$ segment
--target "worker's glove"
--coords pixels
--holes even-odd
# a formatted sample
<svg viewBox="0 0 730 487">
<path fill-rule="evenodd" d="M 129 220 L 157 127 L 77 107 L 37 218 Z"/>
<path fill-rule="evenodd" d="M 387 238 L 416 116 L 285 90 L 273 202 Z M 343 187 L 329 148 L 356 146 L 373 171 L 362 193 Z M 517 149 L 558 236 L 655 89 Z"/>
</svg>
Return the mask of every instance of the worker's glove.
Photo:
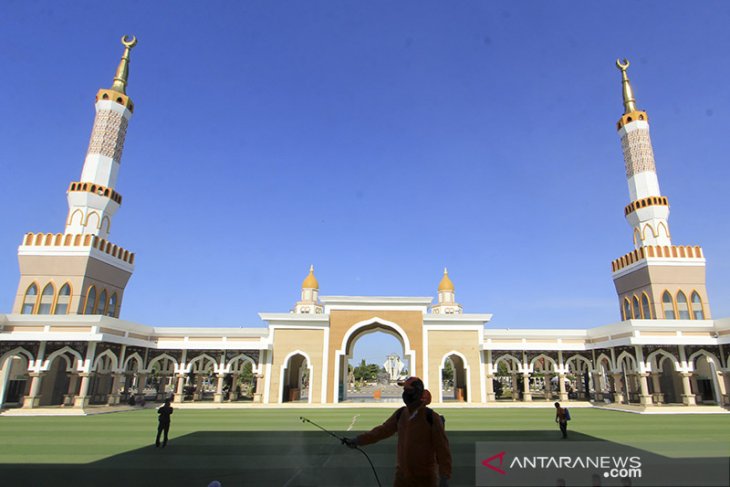
<svg viewBox="0 0 730 487">
<path fill-rule="evenodd" d="M 357 439 L 355 438 L 343 438 L 342 441 L 343 444 L 352 449 L 358 448 L 357 447 Z"/>
<path fill-rule="evenodd" d="M 439 478 L 439 487 L 448 487 L 449 481 L 449 480 L 447 477 L 443 476 Z"/>
</svg>

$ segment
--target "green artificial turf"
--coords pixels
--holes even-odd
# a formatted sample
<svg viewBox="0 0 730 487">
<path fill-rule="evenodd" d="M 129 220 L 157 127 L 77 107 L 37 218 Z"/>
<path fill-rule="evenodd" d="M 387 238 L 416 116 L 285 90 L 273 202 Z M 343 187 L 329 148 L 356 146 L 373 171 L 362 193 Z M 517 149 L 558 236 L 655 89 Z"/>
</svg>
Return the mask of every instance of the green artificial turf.
<svg viewBox="0 0 730 487">
<path fill-rule="evenodd" d="M 194 410 L 176 410 L 173 416 L 168 447 L 163 450 L 153 446 L 157 420 L 155 409 L 81 417 L 0 417 L 0 479 L 17 481 L 22 485 L 205 485 L 215 478 L 227 485 L 376 485 L 366 459 L 358 452 L 345 449 L 333 438 L 298 419 L 303 416 L 342 435 L 354 423 L 351 434 L 368 429 L 384 421 L 393 410 L 360 408 L 302 409 L 284 409 Z M 730 456 L 730 415 L 640 415 L 593 409 L 573 409 L 569 442 L 602 439 L 674 458 Z M 442 409 L 454 459 L 455 472 L 453 485 L 473 485 L 474 445 L 477 441 L 506 440 L 544 441 L 557 439 L 559 434 L 552 409 Z M 384 485 L 391 484 L 395 454 L 395 437 L 365 448 L 375 465 Z"/>
</svg>

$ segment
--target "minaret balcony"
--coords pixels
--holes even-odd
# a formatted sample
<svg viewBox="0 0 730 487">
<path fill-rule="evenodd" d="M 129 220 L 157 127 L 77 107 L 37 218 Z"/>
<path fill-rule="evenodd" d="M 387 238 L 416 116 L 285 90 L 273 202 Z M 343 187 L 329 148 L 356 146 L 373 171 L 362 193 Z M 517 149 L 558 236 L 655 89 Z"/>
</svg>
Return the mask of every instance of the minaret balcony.
<svg viewBox="0 0 730 487">
<path fill-rule="evenodd" d="M 76 251 L 80 250 L 84 253 L 103 254 L 117 261 L 124 267 L 132 268 L 134 264 L 135 254 L 121 247 L 95 235 L 89 234 L 33 233 L 31 232 L 26 234 L 18 253 L 35 253 L 39 252 L 46 253 L 72 254 Z"/>
<path fill-rule="evenodd" d="M 643 261 L 660 260 L 684 260 L 689 262 L 693 260 L 703 264 L 705 260 L 701 246 L 673 246 L 644 246 L 630 252 L 619 258 L 614 260 L 611 264 L 613 273 L 616 273 L 628 267 Z"/>
<path fill-rule="evenodd" d="M 121 206 L 122 200 L 122 196 L 112 188 L 89 182 L 73 182 L 69 184 L 68 192 L 86 192 L 109 198 Z"/>
<path fill-rule="evenodd" d="M 650 206 L 669 206 L 668 202 L 668 198 L 664 196 L 650 196 L 652 197 L 643 198 L 632 202 L 624 208 L 625 216 L 627 216 L 638 209 L 644 208 Z"/>
</svg>

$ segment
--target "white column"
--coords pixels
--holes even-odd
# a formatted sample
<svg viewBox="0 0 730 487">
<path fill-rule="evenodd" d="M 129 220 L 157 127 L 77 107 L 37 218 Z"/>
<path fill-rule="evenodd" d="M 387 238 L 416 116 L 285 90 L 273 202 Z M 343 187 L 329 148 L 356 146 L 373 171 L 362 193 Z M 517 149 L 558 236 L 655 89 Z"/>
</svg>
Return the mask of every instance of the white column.
<svg viewBox="0 0 730 487">
<path fill-rule="evenodd" d="M 203 382 L 204 376 L 200 373 L 194 375 L 194 383 L 195 389 L 193 393 L 193 401 L 197 401 L 202 400 L 203 396 Z"/>
<path fill-rule="evenodd" d="M 83 408 L 88 407 L 89 399 L 88 394 L 90 382 L 90 378 L 91 374 L 87 372 L 82 372 L 78 374 L 81 378 L 81 383 L 79 393 L 79 395 L 75 397 L 74 402 L 74 407 Z"/>
<path fill-rule="evenodd" d="M 664 395 L 661 390 L 660 380 L 660 376 L 659 372 L 651 372 L 652 383 L 654 392 L 653 397 L 654 401 L 658 404 L 664 403 Z"/>
<path fill-rule="evenodd" d="M 263 400 L 263 393 L 261 392 L 265 386 L 265 382 L 264 378 L 262 374 L 256 374 L 256 391 L 253 396 L 253 403 L 261 403 Z"/>
<path fill-rule="evenodd" d="M 547 373 L 544 374 L 545 390 L 545 400 L 547 401 L 551 401 L 552 399 L 552 385 L 551 381 L 553 374 Z"/>
<path fill-rule="evenodd" d="M 688 372 L 681 372 L 683 392 L 682 397 L 684 405 L 689 406 L 697 405 L 696 404 L 695 396 L 692 391 L 690 380 L 692 373 Z"/>
<path fill-rule="evenodd" d="M 622 384 L 622 379 L 623 375 L 622 372 L 615 372 L 612 374 L 614 381 L 614 399 L 615 403 L 620 404 L 618 403 L 623 403 L 624 399 Z"/>
<path fill-rule="evenodd" d="M 648 373 L 638 373 L 639 380 L 640 392 L 640 404 L 644 406 L 652 405 L 652 397 L 649 393 L 647 378 Z"/>
<path fill-rule="evenodd" d="M 603 400 L 603 391 L 601 390 L 600 379 L 600 373 L 594 369 L 591 373 L 593 382 L 594 396 L 594 400 L 597 402 Z"/>
<path fill-rule="evenodd" d="M 108 396 L 108 405 L 118 405 L 120 401 L 120 397 L 119 390 L 121 380 L 124 376 L 122 372 L 117 371 L 117 372 L 112 373 L 112 383 L 111 390 Z"/>
<path fill-rule="evenodd" d="M 527 402 L 532 401 L 532 396 L 530 390 L 530 385 L 529 380 L 530 376 L 529 372 L 523 372 L 523 401 Z"/>
<path fill-rule="evenodd" d="M 79 374 L 72 372 L 69 377 L 69 384 L 66 395 L 64 395 L 63 406 L 73 406 L 74 398 L 78 384 Z"/>
<path fill-rule="evenodd" d="M 704 402 L 700 394 L 698 394 L 699 390 L 699 386 L 697 381 L 697 377 L 692 373 L 690 376 L 691 390 L 695 392 L 694 396 L 695 398 L 695 403 L 702 403 Z"/>
<path fill-rule="evenodd" d="M 568 401 L 568 395 L 565 386 L 565 381 L 566 377 L 564 373 L 560 372 L 558 375 L 559 389 L 559 399 L 561 402 L 566 401 Z"/>
<path fill-rule="evenodd" d="M 718 370 L 716 371 L 717 377 L 717 384 L 719 389 L 719 393 L 721 400 L 721 405 L 726 405 L 730 404 L 724 379 L 725 375 L 722 371 Z"/>
<path fill-rule="evenodd" d="M 41 384 L 46 372 L 32 372 L 28 374 L 31 378 L 31 383 L 29 393 L 23 400 L 23 408 L 35 408 L 39 407 L 40 399 L 39 393 Z"/>
<path fill-rule="evenodd" d="M 177 375 L 178 379 L 176 392 L 174 396 L 174 403 L 182 403 L 184 400 L 184 395 L 185 375 L 184 373 L 180 373 Z"/>
<path fill-rule="evenodd" d="M 214 396 L 214 402 L 219 403 L 223 403 L 223 385 L 225 377 L 225 373 L 219 373 L 217 376 L 217 381 L 216 392 Z"/>
<path fill-rule="evenodd" d="M 157 375 L 156 400 L 159 401 L 166 399 L 166 391 L 168 383 L 170 380 L 170 376 L 162 373 Z"/>
<path fill-rule="evenodd" d="M 235 401 L 238 399 L 239 395 L 237 387 L 238 377 L 239 379 L 240 374 L 236 373 L 232 374 L 232 381 L 231 390 L 229 394 L 230 401 Z"/>
<path fill-rule="evenodd" d="M 147 384 L 147 373 L 143 372 L 137 372 L 137 393 L 135 399 L 137 401 L 144 398 L 144 390 Z"/>
<path fill-rule="evenodd" d="M 495 373 L 492 354 L 492 350 L 486 350 L 486 365 L 487 369 L 486 378 L 486 396 L 487 402 L 491 402 L 496 400 L 494 388 L 494 383 Z"/>
</svg>

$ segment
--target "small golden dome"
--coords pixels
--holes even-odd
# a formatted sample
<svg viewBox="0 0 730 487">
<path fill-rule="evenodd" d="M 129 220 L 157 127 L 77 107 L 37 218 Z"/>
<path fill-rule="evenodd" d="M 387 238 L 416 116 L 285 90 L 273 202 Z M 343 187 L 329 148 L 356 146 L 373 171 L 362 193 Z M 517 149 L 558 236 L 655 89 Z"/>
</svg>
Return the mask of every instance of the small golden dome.
<svg viewBox="0 0 730 487">
<path fill-rule="evenodd" d="M 446 268 L 444 270 L 444 274 L 442 279 L 440 282 L 438 289 L 439 292 L 447 291 L 454 292 L 455 288 L 453 283 L 448 276 L 448 272 Z"/>
<path fill-rule="evenodd" d="M 309 274 L 305 279 L 302 284 L 302 288 L 311 289 L 319 289 L 318 281 L 314 275 L 314 266 L 310 266 L 310 270 Z"/>
</svg>

